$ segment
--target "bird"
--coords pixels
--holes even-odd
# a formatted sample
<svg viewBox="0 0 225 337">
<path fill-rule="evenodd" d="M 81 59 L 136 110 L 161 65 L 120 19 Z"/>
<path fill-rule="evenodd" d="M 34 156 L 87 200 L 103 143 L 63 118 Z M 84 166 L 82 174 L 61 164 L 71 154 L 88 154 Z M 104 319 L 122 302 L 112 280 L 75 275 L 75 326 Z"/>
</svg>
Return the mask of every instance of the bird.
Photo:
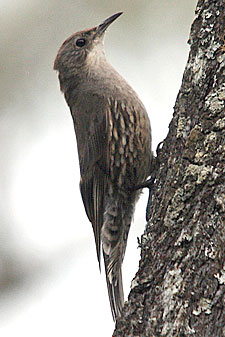
<svg viewBox="0 0 225 337">
<path fill-rule="evenodd" d="M 134 90 L 106 59 L 104 48 L 104 38 L 107 28 L 124 12 L 120 12 L 111 16 L 95 27 L 77 32 L 73 34 L 62 43 L 54 62 L 54 70 L 57 71 L 61 90 L 70 109 L 73 121 L 76 136 L 80 170 L 80 190 L 86 214 L 93 227 L 98 262 L 101 269 L 101 253 L 103 256 L 109 300 L 114 321 L 121 316 L 124 303 L 124 296 L 122 280 L 122 264 L 124 257 L 127 243 L 128 235 L 136 204 L 141 192 L 139 185 L 143 184 L 150 175 L 153 156 L 151 148 L 151 129 L 149 117 L 143 104 Z"/>
</svg>

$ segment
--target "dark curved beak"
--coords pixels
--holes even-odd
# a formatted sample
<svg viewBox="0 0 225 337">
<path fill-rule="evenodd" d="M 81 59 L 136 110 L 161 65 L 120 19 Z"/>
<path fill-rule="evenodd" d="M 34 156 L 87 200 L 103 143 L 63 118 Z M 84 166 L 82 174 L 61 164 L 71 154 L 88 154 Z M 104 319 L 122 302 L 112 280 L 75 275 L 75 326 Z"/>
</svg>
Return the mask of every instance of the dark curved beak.
<svg viewBox="0 0 225 337">
<path fill-rule="evenodd" d="M 98 26 L 97 27 L 97 33 L 101 33 L 100 34 L 105 32 L 109 25 L 113 22 L 122 14 L 124 13 L 122 12 L 118 12 L 120 13 L 117 13 L 113 15 L 108 18 L 102 23 Z"/>
</svg>

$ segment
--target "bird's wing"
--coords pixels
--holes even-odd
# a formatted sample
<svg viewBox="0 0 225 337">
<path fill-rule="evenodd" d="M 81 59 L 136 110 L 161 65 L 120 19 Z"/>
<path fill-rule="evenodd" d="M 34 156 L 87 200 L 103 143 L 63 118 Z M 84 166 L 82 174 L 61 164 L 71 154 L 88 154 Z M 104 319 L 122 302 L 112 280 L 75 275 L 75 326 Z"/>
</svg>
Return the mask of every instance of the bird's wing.
<svg viewBox="0 0 225 337">
<path fill-rule="evenodd" d="M 92 225 L 94 233 L 98 260 L 100 266 L 100 242 L 101 228 L 103 223 L 104 199 L 105 189 L 107 184 L 108 174 L 108 136 L 107 132 L 108 118 L 107 112 L 109 108 L 109 104 L 106 98 L 93 94 L 88 94 L 88 93 L 76 99 L 76 103 L 71 109 L 76 134 L 79 157 L 81 177 L 80 184 L 80 188 L 83 201 L 87 215 Z"/>
</svg>

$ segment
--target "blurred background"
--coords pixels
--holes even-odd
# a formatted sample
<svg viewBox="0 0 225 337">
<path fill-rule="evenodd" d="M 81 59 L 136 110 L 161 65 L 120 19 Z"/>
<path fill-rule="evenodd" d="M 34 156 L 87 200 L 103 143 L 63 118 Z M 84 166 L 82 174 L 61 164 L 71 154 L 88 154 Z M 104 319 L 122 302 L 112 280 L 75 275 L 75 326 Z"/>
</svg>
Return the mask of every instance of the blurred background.
<svg viewBox="0 0 225 337">
<path fill-rule="evenodd" d="M 106 55 L 115 68 L 122 74 L 137 92 L 144 103 L 151 119 L 153 138 L 153 150 L 166 137 L 176 98 L 180 85 L 189 50 L 187 43 L 191 24 L 193 20 L 196 1 L 178 0 L 150 0 L 128 1 L 48 0 L 0 0 L 0 75 L 0 99 L 1 103 L 0 120 L 0 165 L 1 169 L 0 184 L 0 335 L 6 337 L 20 335 L 24 337 L 67 336 L 111 336 L 114 327 L 109 306 L 104 274 L 99 273 L 91 225 L 88 221 L 83 208 L 79 191 L 79 171 L 75 138 L 70 112 L 59 89 L 57 75 L 52 68 L 57 51 L 63 41 L 73 32 L 99 24 L 109 16 L 120 11 L 125 11 L 123 15 L 111 25 L 106 35 L 105 43 Z M 139 201 L 130 234 L 127 251 L 123 267 L 124 288 L 127 297 L 132 279 L 137 269 L 140 253 L 137 247 L 137 237 L 142 234 L 145 224 L 145 209 L 147 197 L 145 192 Z"/>
</svg>

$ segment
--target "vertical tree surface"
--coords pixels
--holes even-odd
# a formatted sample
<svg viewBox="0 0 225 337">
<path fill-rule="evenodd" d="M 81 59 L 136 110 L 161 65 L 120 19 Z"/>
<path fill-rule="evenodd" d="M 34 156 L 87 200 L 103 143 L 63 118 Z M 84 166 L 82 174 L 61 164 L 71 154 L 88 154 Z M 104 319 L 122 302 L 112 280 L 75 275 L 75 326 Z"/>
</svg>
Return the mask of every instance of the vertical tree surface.
<svg viewBox="0 0 225 337">
<path fill-rule="evenodd" d="M 192 25 L 189 42 L 190 46 L 190 55 L 185 69 L 181 88 L 178 94 L 168 135 L 164 141 L 158 156 L 159 167 L 151 198 L 150 219 L 141 240 L 141 258 L 138 271 L 132 283 L 132 289 L 122 315 L 118 320 L 113 336 L 139 336 L 143 337 L 166 336 L 180 336 L 216 337 L 225 336 L 225 174 L 225 85 L 224 81 L 225 61 L 225 46 L 224 42 L 225 24 L 225 0 L 199 0 L 196 9 L 196 17 Z"/>
</svg>

